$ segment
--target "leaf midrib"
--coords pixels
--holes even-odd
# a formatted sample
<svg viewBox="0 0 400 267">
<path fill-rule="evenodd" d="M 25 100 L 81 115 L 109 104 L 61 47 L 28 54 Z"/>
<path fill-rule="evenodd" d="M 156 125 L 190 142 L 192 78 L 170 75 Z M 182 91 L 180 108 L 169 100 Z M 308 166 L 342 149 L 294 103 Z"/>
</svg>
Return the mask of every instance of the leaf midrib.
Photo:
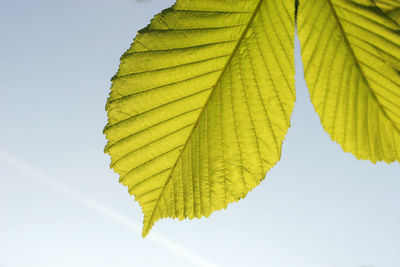
<svg viewBox="0 0 400 267">
<path fill-rule="evenodd" d="M 259 0 L 245 28 L 241 34 L 232 52 L 214 85 L 213 88 L 205 102 L 204 107 L 200 112 L 197 119 L 193 125 L 193 127 L 186 140 L 172 168 L 169 176 L 164 184 L 155 204 L 149 219 L 147 223 L 144 227 L 142 235 L 145 236 L 148 232 L 150 226 L 151 228 L 153 218 L 159 202 L 167 184 L 169 183 L 179 160 L 181 159 L 183 152 L 187 146 L 188 142 L 197 126 L 199 122 L 201 117 L 206 109 L 213 93 L 215 92 L 215 88 L 220 81 L 227 69 L 240 45 L 245 37 L 254 19 L 260 8 L 260 7 L 264 0 Z"/>
</svg>

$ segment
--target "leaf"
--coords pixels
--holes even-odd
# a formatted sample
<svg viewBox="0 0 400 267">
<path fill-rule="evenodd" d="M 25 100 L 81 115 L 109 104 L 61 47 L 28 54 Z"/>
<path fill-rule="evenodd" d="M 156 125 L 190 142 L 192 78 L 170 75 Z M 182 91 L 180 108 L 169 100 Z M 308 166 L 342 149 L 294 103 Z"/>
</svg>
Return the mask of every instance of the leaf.
<svg viewBox="0 0 400 267">
<path fill-rule="evenodd" d="M 400 24 L 400 1 L 396 0 L 352 0 L 354 3 L 362 5 L 366 7 L 377 7 L 384 12 L 387 16 L 398 24 Z"/>
<path fill-rule="evenodd" d="M 230 203 L 241 199 L 265 177 L 265 173 L 280 159 L 281 145 L 290 123 L 290 116 L 295 102 L 293 49 L 294 43 L 294 0 L 251 1 L 239 0 L 180 0 L 172 7 L 155 16 L 150 25 L 140 31 L 129 50 L 122 56 L 119 70 L 113 79 L 110 96 L 107 103 L 108 123 L 104 131 L 108 140 L 105 151 L 111 155 L 111 166 L 120 176 L 120 182 L 127 186 L 141 206 L 144 213 L 143 237 L 147 234 L 157 219 L 168 217 L 181 219 L 208 216 L 214 211 L 224 208 Z"/>
<path fill-rule="evenodd" d="M 396 0 L 374 0 L 375 4 L 386 13 L 389 17 L 395 21 L 400 25 L 400 1 Z"/>
<path fill-rule="evenodd" d="M 298 19 L 298 32 L 301 45 L 302 57 L 306 82 L 309 88 L 311 99 L 325 129 L 330 135 L 332 139 L 340 144 L 344 151 L 353 153 L 358 159 L 368 159 L 374 162 L 383 160 L 389 162 L 400 161 L 400 26 L 386 16 L 376 7 L 360 4 L 361 0 L 357 0 L 358 3 L 346 0 L 303 0 L 299 2 Z"/>
</svg>

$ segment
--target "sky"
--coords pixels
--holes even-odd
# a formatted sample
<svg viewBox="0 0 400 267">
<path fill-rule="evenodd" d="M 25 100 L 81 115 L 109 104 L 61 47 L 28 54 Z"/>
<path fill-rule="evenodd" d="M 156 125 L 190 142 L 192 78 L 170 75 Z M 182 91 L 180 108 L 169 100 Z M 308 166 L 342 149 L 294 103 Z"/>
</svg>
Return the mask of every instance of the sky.
<svg viewBox="0 0 400 267">
<path fill-rule="evenodd" d="M 1 0 L 0 5 L 0 267 L 110 266 L 122 267 L 189 266 L 358 267 L 400 267 L 400 164 L 373 163 L 358 160 L 352 155 L 344 152 L 324 131 L 314 110 L 304 81 L 298 41 L 295 50 L 297 100 L 291 120 L 292 125 L 284 142 L 281 161 L 266 175 L 265 180 L 242 200 L 229 206 L 227 210 L 217 211 L 210 218 L 179 221 L 168 219 L 158 221 L 146 239 L 141 238 L 142 213 L 138 204 L 123 185 L 118 183 L 118 175 L 109 169 L 110 157 L 102 152 L 106 141 L 102 131 L 107 119 L 104 109 L 110 86 L 110 79 L 117 71 L 120 56 L 128 49 L 138 30 L 146 26 L 154 15 L 173 4 L 172 0 L 131 1 L 127 0 L 35 0 Z"/>
</svg>

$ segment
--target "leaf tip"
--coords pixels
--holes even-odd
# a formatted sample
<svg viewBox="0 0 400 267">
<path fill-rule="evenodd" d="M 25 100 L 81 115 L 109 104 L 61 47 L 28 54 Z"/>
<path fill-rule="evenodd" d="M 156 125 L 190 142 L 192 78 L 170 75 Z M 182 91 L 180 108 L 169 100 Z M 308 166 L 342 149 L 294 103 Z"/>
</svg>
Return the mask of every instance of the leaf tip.
<svg viewBox="0 0 400 267">
<path fill-rule="evenodd" d="M 143 227 L 142 232 L 142 237 L 145 238 L 149 233 L 156 221 L 148 217 L 145 211 L 143 211 L 144 215 Z"/>
</svg>

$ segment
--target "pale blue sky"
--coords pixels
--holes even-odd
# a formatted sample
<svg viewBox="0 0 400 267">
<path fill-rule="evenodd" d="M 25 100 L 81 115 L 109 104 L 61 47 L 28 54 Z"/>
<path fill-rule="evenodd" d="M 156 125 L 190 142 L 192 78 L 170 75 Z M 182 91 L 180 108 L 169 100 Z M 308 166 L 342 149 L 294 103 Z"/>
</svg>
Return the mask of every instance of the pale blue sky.
<svg viewBox="0 0 400 267">
<path fill-rule="evenodd" d="M 107 120 L 104 108 L 110 85 L 110 79 L 117 71 L 120 56 L 129 46 L 137 31 L 147 25 L 153 15 L 173 4 L 172 0 L 133 1 L 125 0 L 110 1 L 102 0 L 39 0 L 33 1 L 1 0 L 0 5 L 0 262 L 0 267 L 109 266 L 123 267 L 162 266 L 194 266 L 199 263 L 213 263 L 218 266 L 322 267 L 400 267 L 400 164 L 371 163 L 357 160 L 334 143 L 323 130 L 309 100 L 309 96 L 304 82 L 298 44 L 296 52 L 296 78 L 297 100 L 290 129 L 283 147 L 282 159 L 267 175 L 266 179 L 243 200 L 230 206 L 227 210 L 216 212 L 208 219 L 185 221 L 162 220 L 155 225 L 148 238 L 143 239 L 138 231 L 142 220 L 141 208 L 118 182 L 118 177 L 109 168 L 109 157 L 102 152 L 106 141 L 101 132 Z"/>
</svg>

